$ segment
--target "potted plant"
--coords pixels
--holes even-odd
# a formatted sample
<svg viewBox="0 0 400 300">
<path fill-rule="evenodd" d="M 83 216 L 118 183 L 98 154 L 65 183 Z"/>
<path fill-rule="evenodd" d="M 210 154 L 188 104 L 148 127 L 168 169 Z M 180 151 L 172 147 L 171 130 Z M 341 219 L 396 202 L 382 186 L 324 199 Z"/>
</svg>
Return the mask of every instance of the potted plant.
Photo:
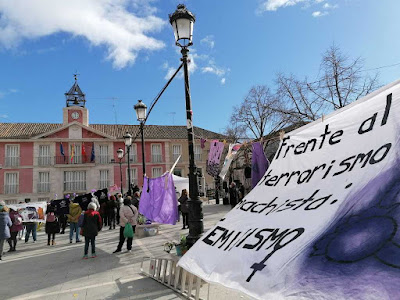
<svg viewBox="0 0 400 300">
<path fill-rule="evenodd" d="M 181 256 L 187 252 L 186 236 L 184 235 L 180 235 L 180 237 L 179 241 L 169 241 L 164 244 L 164 252 L 165 250 L 168 254 L 175 246 L 176 254 L 177 256 Z"/>
</svg>

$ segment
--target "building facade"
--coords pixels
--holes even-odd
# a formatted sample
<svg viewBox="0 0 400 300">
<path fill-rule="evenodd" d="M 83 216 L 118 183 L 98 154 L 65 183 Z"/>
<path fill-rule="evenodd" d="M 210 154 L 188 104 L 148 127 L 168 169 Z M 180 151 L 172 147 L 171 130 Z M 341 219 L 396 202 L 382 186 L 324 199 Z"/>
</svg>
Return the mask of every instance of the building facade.
<svg viewBox="0 0 400 300">
<path fill-rule="evenodd" d="M 74 84 L 66 95 L 66 105 L 63 109 L 63 122 L 58 124 L 44 123 L 0 123 L 0 200 L 4 200 L 8 203 L 17 203 L 29 198 L 31 202 L 42 201 L 48 201 L 56 197 L 60 198 L 67 194 L 79 194 L 89 192 L 94 189 L 108 188 L 115 185 L 122 188 L 125 193 L 128 189 L 128 160 L 123 137 L 127 132 L 138 138 L 134 140 L 130 149 L 130 162 L 131 182 L 141 187 L 143 183 L 142 158 L 142 147 L 139 133 L 140 125 L 89 124 L 89 110 L 85 107 L 86 101 L 85 97 L 76 80 Z M 187 130 L 185 126 L 170 126 L 144 125 L 146 174 L 149 177 L 157 177 L 170 170 L 177 158 L 182 155 L 174 171 L 177 176 L 188 177 L 189 165 Z M 199 185 L 201 193 L 205 193 L 207 188 L 214 188 L 214 179 L 205 173 L 210 142 L 205 144 L 205 148 L 201 148 L 200 137 L 204 139 L 224 139 L 222 135 L 210 131 L 195 127 L 194 130 L 197 137 L 195 143 L 195 160 L 200 174 Z M 119 161 L 117 154 L 119 147 L 124 150 L 125 156 Z"/>
</svg>

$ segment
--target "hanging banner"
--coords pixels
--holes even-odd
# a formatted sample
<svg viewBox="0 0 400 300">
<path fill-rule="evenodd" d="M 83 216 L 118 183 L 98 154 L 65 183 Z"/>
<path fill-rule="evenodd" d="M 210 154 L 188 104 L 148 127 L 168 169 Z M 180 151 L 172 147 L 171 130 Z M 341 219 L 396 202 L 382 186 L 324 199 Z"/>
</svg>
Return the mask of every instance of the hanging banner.
<svg viewBox="0 0 400 300">
<path fill-rule="evenodd" d="M 79 196 L 76 196 L 74 200 L 73 201 L 74 203 L 78 203 L 81 207 L 83 211 L 86 211 L 89 203 L 91 202 L 92 194 L 90 193 L 82 195 Z"/>
<path fill-rule="evenodd" d="M 157 178 L 152 178 L 144 177 L 144 183 L 139 204 L 139 212 L 144 215 L 147 219 L 164 224 L 171 224 L 175 225 L 176 223 L 178 212 L 177 208 L 178 204 L 176 197 L 176 193 L 174 185 L 173 175 L 168 172 Z"/>
<path fill-rule="evenodd" d="M 46 202 L 39 202 L 33 203 L 29 202 L 31 203 L 11 204 L 7 205 L 8 207 L 13 209 L 14 210 L 19 212 L 19 213 L 22 217 L 22 222 L 45 222 L 45 216 L 47 204 Z"/>
<path fill-rule="evenodd" d="M 271 165 L 255 188 L 193 246 L 179 261 L 178 265 L 211 283 L 218 283 L 260 299 L 400 299 L 400 210 L 400 80 L 333 113 L 322 120 L 318 120 L 288 134 L 282 140 Z"/>
<path fill-rule="evenodd" d="M 251 172 L 252 184 L 252 188 L 254 188 L 261 179 L 267 170 L 270 164 L 268 160 L 265 156 L 262 144 L 259 142 L 252 144 L 252 168 Z"/>
<path fill-rule="evenodd" d="M 224 164 L 222 169 L 219 175 L 220 176 L 223 181 L 229 169 L 231 163 L 233 159 L 237 153 L 241 146 L 241 144 L 230 144 L 229 147 L 228 153 L 224 161 Z"/>
<path fill-rule="evenodd" d="M 206 168 L 206 172 L 213 177 L 214 177 L 218 176 L 219 172 L 221 156 L 223 152 L 224 148 L 224 143 L 217 140 L 213 140 L 210 146 L 210 150 L 207 162 Z"/>
<path fill-rule="evenodd" d="M 52 200 L 50 205 L 54 207 L 55 207 L 55 214 L 59 216 L 61 215 L 65 215 L 69 214 L 69 208 L 70 200 L 68 199 L 59 199 L 57 200 Z"/>
</svg>

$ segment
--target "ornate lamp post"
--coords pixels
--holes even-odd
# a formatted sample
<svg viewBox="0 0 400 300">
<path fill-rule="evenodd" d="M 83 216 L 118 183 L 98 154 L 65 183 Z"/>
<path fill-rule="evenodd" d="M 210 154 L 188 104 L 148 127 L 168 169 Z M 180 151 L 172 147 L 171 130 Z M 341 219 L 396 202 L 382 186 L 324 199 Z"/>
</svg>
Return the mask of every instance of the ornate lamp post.
<svg viewBox="0 0 400 300">
<path fill-rule="evenodd" d="M 125 135 L 126 136 L 123 136 L 126 148 L 127 148 L 128 164 L 128 195 L 131 196 L 131 180 L 130 163 L 130 149 L 132 142 L 132 136 L 127 131 Z"/>
<path fill-rule="evenodd" d="M 175 12 L 169 15 L 169 19 L 174 31 L 175 38 L 177 46 L 181 47 L 182 59 L 184 71 L 186 106 L 187 127 L 188 135 L 189 163 L 189 198 L 188 202 L 189 206 L 189 234 L 187 237 L 188 246 L 191 247 L 200 237 L 204 230 L 203 223 L 202 202 L 199 198 L 198 188 L 197 171 L 194 159 L 194 139 L 192 119 L 192 113 L 190 91 L 188 65 L 188 47 L 192 45 L 193 29 L 193 25 L 195 21 L 195 17 L 191 12 L 186 9 L 185 5 L 180 4 Z"/>
<path fill-rule="evenodd" d="M 124 150 L 120 148 L 117 151 L 117 156 L 119 160 L 120 169 L 120 173 L 121 189 L 121 193 L 123 196 L 123 184 L 122 167 L 122 159 L 124 156 Z"/>
<path fill-rule="evenodd" d="M 144 123 L 146 119 L 147 107 L 142 101 L 143 100 L 138 100 L 138 103 L 134 106 L 135 112 L 136 110 L 137 119 L 140 123 L 141 138 L 142 148 L 142 161 L 143 173 L 143 177 L 144 177 L 146 172 L 145 169 L 145 156 L 144 137 Z"/>
</svg>

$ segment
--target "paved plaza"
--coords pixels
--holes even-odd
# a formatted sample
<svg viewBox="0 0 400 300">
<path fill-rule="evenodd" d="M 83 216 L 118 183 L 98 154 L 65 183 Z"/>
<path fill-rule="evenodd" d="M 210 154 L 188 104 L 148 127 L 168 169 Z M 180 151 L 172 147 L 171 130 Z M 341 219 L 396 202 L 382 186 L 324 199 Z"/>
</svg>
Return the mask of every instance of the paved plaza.
<svg viewBox="0 0 400 300">
<path fill-rule="evenodd" d="M 17 251 L 13 253 L 5 253 L 4 261 L 0 263 L 0 299 L 126 299 L 185 299 L 172 290 L 155 281 L 140 274 L 140 265 L 143 257 L 148 256 L 158 257 L 167 255 L 163 250 L 163 245 L 166 241 L 177 240 L 180 233 L 187 233 L 189 230 L 181 230 L 181 222 L 174 226 L 168 225 L 161 226 L 159 235 L 140 239 L 134 239 L 132 253 L 123 252 L 116 254 L 111 254 L 117 248 L 119 229 L 110 230 L 105 226 L 96 239 L 96 252 L 98 257 L 94 259 L 82 260 L 84 243 L 69 243 L 69 229 L 66 230 L 66 234 L 56 236 L 56 246 L 47 246 L 47 237 L 42 229 L 38 234 L 38 239 L 37 243 L 32 243 L 32 237 L 26 245 L 22 240 L 17 245 Z M 206 231 L 212 226 L 229 210 L 230 206 L 210 204 L 204 206 L 204 226 Z M 246 296 L 217 285 L 210 285 L 210 299 L 251 299 Z M 203 299 L 207 298 L 208 288 L 202 288 L 201 295 Z M 8 251 L 8 244 L 4 249 Z"/>
</svg>

